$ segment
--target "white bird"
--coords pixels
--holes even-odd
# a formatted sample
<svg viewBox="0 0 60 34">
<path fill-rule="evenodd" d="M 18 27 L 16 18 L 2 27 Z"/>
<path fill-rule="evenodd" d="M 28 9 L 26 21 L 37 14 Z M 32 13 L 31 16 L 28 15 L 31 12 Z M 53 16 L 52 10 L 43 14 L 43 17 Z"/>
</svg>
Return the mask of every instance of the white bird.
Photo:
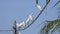
<svg viewBox="0 0 60 34">
<path fill-rule="evenodd" d="M 42 8 L 38 3 L 38 0 L 36 0 L 36 4 L 38 9 L 39 9 L 41 12 Z"/>
<path fill-rule="evenodd" d="M 37 7 L 41 12 L 42 8 L 39 4 L 38 5 L 37 3 Z"/>
<path fill-rule="evenodd" d="M 29 16 L 30 21 L 31 20 L 33 20 L 33 17 L 31 13 Z"/>
<path fill-rule="evenodd" d="M 33 19 L 32 14 L 30 14 L 28 19 L 26 20 L 26 24 L 30 22 L 28 21 L 33 21 Z"/>
<path fill-rule="evenodd" d="M 25 22 L 24 21 L 19 24 L 17 22 L 16 25 L 18 28 L 25 27 Z"/>
<path fill-rule="evenodd" d="M 30 14 L 28 19 L 27 19 L 25 23 L 24 21 L 20 23 L 21 24 L 16 23 L 17 28 L 19 28 L 19 29 L 26 26 L 30 21 L 33 21 L 33 18 L 31 14 Z"/>
</svg>

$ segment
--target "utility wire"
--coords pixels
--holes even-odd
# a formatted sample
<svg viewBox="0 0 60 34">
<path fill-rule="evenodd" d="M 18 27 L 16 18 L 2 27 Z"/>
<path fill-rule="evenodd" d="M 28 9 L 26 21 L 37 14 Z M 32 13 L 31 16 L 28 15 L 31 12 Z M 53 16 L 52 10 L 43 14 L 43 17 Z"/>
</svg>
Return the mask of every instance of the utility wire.
<svg viewBox="0 0 60 34">
<path fill-rule="evenodd" d="M 38 4 L 38 0 L 36 0 L 36 4 Z"/>
<path fill-rule="evenodd" d="M 0 32 L 7 32 L 12 31 L 14 30 L 0 30 Z"/>
<path fill-rule="evenodd" d="M 53 9 L 58 3 L 59 5 L 60 0 L 52 7 Z"/>
<path fill-rule="evenodd" d="M 58 19 L 60 19 L 60 6 L 58 9 Z"/>
<path fill-rule="evenodd" d="M 23 29 L 20 29 L 20 31 L 22 31 L 26 29 L 32 25 L 38 18 L 42 13 L 46 7 L 49 3 L 49 1 L 40 12 L 37 16 L 32 22 L 32 23 Z"/>
<path fill-rule="evenodd" d="M 23 29 L 17 30 L 18 31 L 22 31 L 26 29 L 32 25 L 38 18 L 42 13 L 49 3 L 48 1 L 46 4 L 37 16 L 32 22 L 32 23 Z M 0 32 L 5 31 L 3 32 L 14 31 L 12 30 L 0 30 Z M 38 0 L 36 0 L 37 2 L 35 3 L 38 3 Z"/>
<path fill-rule="evenodd" d="M 32 23 L 23 29 L 17 30 L 18 31 L 22 31 L 26 29 L 32 25 L 38 18 L 42 13 L 49 3 L 49 1 L 43 8 L 37 16 L 32 22 Z M 14 31 L 12 30 L 0 30 L 0 32 L 4 31 L 3 32 Z M 60 1 L 59 1 L 52 7 L 55 7 Z M 37 2 L 38 4 L 38 0 L 36 0 Z"/>
</svg>

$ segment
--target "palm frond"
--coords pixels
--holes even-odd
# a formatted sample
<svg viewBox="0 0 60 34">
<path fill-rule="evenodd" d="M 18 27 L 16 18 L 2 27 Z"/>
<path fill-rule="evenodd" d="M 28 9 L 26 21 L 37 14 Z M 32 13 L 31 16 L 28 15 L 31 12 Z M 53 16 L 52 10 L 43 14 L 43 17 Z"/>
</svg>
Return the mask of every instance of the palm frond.
<svg viewBox="0 0 60 34">
<path fill-rule="evenodd" d="M 46 21 L 48 24 L 42 28 L 40 32 L 43 33 L 48 34 L 48 32 L 52 29 L 51 33 L 52 32 L 53 32 L 59 28 L 60 28 L 60 19 L 55 19 L 57 20 L 50 21 Z"/>
</svg>

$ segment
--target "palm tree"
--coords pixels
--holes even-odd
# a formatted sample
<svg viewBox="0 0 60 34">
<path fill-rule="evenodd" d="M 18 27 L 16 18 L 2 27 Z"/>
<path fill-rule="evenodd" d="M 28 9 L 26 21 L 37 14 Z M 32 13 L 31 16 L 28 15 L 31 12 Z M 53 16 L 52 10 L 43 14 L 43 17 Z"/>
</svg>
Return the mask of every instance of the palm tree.
<svg viewBox="0 0 60 34">
<path fill-rule="evenodd" d="M 48 34 L 49 30 L 51 33 L 52 34 L 54 33 L 52 32 L 54 32 L 58 29 L 60 28 L 60 7 L 57 9 L 59 10 L 58 13 L 58 19 L 50 21 L 47 20 L 44 22 L 48 23 L 41 29 L 39 34 Z"/>
</svg>

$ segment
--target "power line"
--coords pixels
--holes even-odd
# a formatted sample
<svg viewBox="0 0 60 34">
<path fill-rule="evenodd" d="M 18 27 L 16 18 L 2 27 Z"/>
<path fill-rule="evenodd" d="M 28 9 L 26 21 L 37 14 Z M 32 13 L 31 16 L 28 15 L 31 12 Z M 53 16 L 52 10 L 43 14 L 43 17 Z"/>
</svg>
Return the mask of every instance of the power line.
<svg viewBox="0 0 60 34">
<path fill-rule="evenodd" d="M 12 31 L 14 30 L 0 30 L 0 32 L 7 32 Z"/>
<path fill-rule="evenodd" d="M 32 22 L 32 23 L 28 25 L 28 26 L 23 29 L 17 30 L 16 25 L 16 21 L 14 21 L 13 28 L 13 30 L 0 30 L 1 31 L 5 31 L 6 32 L 10 31 L 14 31 L 14 34 L 17 34 L 17 31 L 22 31 L 26 29 L 32 25 L 38 18 L 42 13 L 49 3 L 50 2 L 46 3 L 46 4 L 37 16 Z M 38 3 L 39 2 L 37 2 L 37 3 Z M 37 0 L 36 0 L 36 1 L 37 1 Z"/>
<path fill-rule="evenodd" d="M 58 3 L 59 5 L 60 0 L 53 6 L 54 8 Z"/>
<path fill-rule="evenodd" d="M 38 18 L 42 13 L 46 7 L 49 3 L 50 2 L 48 2 L 41 11 L 37 16 L 32 22 L 32 23 L 23 29 L 20 29 L 20 31 L 22 31 L 26 29 L 32 25 Z"/>
</svg>

